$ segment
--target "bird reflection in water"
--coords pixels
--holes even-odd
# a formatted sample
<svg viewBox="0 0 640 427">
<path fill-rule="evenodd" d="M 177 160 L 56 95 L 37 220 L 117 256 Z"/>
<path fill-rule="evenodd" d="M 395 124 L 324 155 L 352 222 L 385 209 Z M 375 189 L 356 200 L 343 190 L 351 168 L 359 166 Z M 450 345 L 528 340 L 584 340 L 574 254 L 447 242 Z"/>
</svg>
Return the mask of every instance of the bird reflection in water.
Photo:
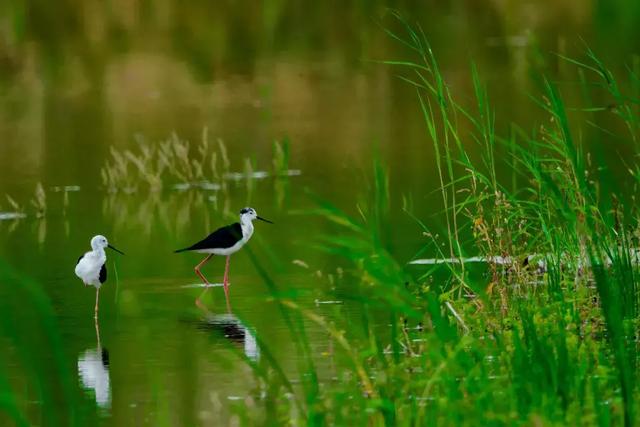
<svg viewBox="0 0 640 427">
<path fill-rule="evenodd" d="M 111 392 L 109 370 L 109 355 L 108 350 L 101 345 L 98 320 L 96 319 L 95 323 L 97 342 L 97 347 L 88 349 L 78 356 L 78 372 L 82 386 L 85 390 L 93 392 L 98 407 L 105 409 L 110 408 L 111 404 Z"/>
<path fill-rule="evenodd" d="M 215 314 L 206 309 L 204 306 L 199 306 L 204 314 L 203 319 L 197 323 L 197 328 L 206 331 L 211 331 L 223 336 L 236 345 L 241 345 L 247 358 L 254 361 L 258 361 L 260 357 L 260 351 L 255 332 L 243 324 L 236 316 L 232 314 L 230 310 L 224 314 Z"/>
</svg>

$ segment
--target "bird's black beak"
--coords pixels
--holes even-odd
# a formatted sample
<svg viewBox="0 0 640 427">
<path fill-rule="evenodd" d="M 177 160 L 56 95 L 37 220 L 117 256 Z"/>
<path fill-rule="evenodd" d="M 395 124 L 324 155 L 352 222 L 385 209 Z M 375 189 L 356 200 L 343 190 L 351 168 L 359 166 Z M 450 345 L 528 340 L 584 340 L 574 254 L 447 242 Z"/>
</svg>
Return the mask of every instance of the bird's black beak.
<svg viewBox="0 0 640 427">
<path fill-rule="evenodd" d="M 273 224 L 273 222 L 259 216 L 255 217 L 259 220 L 272 224 Z"/>
<path fill-rule="evenodd" d="M 111 249 L 123 255 L 125 255 L 124 253 L 116 248 L 110 244 L 106 245 Z"/>
</svg>

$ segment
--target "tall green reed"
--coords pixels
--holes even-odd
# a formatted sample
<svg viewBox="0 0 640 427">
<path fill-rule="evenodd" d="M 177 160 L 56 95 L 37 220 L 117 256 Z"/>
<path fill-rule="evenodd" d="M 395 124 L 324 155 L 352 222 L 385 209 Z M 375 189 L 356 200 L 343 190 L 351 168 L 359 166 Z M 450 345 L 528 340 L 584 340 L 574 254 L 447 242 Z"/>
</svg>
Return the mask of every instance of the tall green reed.
<svg viewBox="0 0 640 427">
<path fill-rule="evenodd" d="M 76 377 L 69 371 L 63 342 L 57 327 L 54 311 L 47 297 L 39 286 L 16 272 L 0 259 L 0 280 L 5 290 L 4 295 L 0 302 L 0 329 L 8 351 L 2 351 L 3 368 L 0 374 L 0 393 L 7 415 L 18 425 L 30 425 L 41 423 L 45 420 L 47 425 L 60 426 L 82 425 L 95 416 L 88 407 L 78 406 Z M 29 408 L 34 401 L 39 403 L 36 411 Z M 24 330 L 30 330 L 31 334 L 23 334 Z"/>
<path fill-rule="evenodd" d="M 283 315 L 293 313 L 320 326 L 338 342 L 339 377 L 347 379 L 338 384 L 322 383 L 313 388 L 314 418 L 330 424 L 409 425 L 438 424 L 634 424 L 638 356 L 632 327 L 638 322 L 637 259 L 626 221 L 610 195 L 601 192 L 606 180 L 574 131 L 591 124 L 566 106 L 560 88 L 550 80 L 542 80 L 541 95 L 532 98 L 549 119 L 529 132 L 513 124 L 507 137 L 498 135 L 498 121 L 489 102 L 489 96 L 475 65 L 470 69 L 476 104 L 470 108 L 457 102 L 423 33 L 396 15 L 406 35 L 387 31 L 418 60 L 385 61 L 408 72 L 402 78 L 414 87 L 426 127 L 426 138 L 434 151 L 445 218 L 446 251 L 437 250 L 436 256 L 461 260 L 446 266 L 449 279 L 444 280 L 433 270 L 421 275 L 407 268 L 388 243 L 390 202 L 387 171 L 379 160 L 373 167 L 371 192 L 360 198 L 353 216 L 328 202 L 316 199 L 316 212 L 332 224 L 331 232 L 320 238 L 316 247 L 344 260 L 348 267 L 337 291 L 341 299 L 360 306 L 358 320 L 339 316 L 330 320 L 291 300 L 279 298 L 271 280 L 262 275 L 276 299 L 281 299 Z M 633 141 L 638 114 L 600 61 L 589 50 L 593 71 L 605 80 L 603 85 L 622 106 L 618 114 Z M 489 263 L 483 275 L 475 275 L 463 260 L 469 250 L 493 260 L 497 255 L 511 259 L 506 263 Z M 304 350 L 306 337 L 294 332 L 300 355 L 312 366 L 313 355 Z M 424 222 L 417 219 L 431 241 L 430 248 L 439 248 L 434 232 Z M 570 61 L 583 69 L 581 78 L 586 78 L 583 62 Z M 631 166 L 629 178 L 638 178 Z M 463 243 L 469 234 L 473 244 Z"/>
<path fill-rule="evenodd" d="M 477 115 L 453 100 L 424 35 L 400 19 L 407 34 L 404 38 L 394 33 L 389 33 L 417 54 L 420 62 L 388 61 L 392 65 L 408 68 L 410 77 L 404 79 L 416 88 L 429 137 L 434 145 L 445 209 L 453 219 L 464 208 L 469 215 L 479 251 L 489 256 L 506 254 L 520 261 L 535 251 L 545 253 L 547 276 L 545 292 L 556 296 L 565 307 L 563 290 L 576 291 L 578 286 L 588 286 L 592 276 L 595 283 L 614 361 L 618 371 L 624 406 L 624 423 L 629 426 L 633 421 L 633 413 L 637 357 L 628 348 L 630 343 L 622 323 L 623 317 L 637 319 L 637 298 L 635 249 L 630 245 L 623 229 L 631 225 L 610 222 L 611 195 L 599 193 L 600 187 L 593 177 L 597 175 L 582 144 L 573 137 L 576 124 L 572 124 L 559 89 L 550 80 L 544 80 L 542 96 L 534 101 L 548 114 L 550 121 L 531 134 L 518 130 L 521 145 L 514 144 L 513 136 L 502 138 L 495 134 L 495 119 L 487 103 L 488 98 L 474 66 L 471 73 L 477 102 Z M 591 64 L 564 58 L 584 70 L 595 72 L 603 81 L 596 86 L 605 90 L 615 99 L 615 113 L 625 125 L 634 144 L 638 118 L 633 98 L 623 94 L 612 74 L 589 49 L 586 55 Z M 465 118 L 473 130 L 468 138 L 482 146 L 483 164 L 474 163 L 463 142 L 452 146 L 446 138 L 447 132 L 455 142 L 462 142 L 456 117 Z M 506 283 L 518 282 L 528 295 L 534 289 L 522 263 L 513 262 Z M 496 170 L 511 167 L 521 183 L 520 191 L 510 191 L 497 178 Z M 508 147 L 513 160 L 496 164 L 496 142 Z M 526 312 L 521 312 L 520 328 L 530 337 L 538 336 Z M 567 401 L 567 392 L 549 382 L 543 388 Z M 469 189 L 467 198 L 457 202 L 450 194 L 464 186 Z M 449 239 L 458 240 L 462 231 L 451 232 L 452 220 L 447 223 Z M 566 333 L 563 321 L 550 334 L 561 337 Z M 440 163 L 459 165 L 458 174 L 452 174 L 450 166 L 445 172 Z M 544 369 L 548 377 L 556 377 L 561 371 Z M 515 299 L 502 296 L 514 308 L 520 306 Z M 541 352 L 527 363 L 545 360 Z M 529 338 L 534 352 L 540 340 Z M 449 112 L 433 107 L 447 104 Z M 561 345 L 558 354 L 567 354 Z M 590 126 L 590 121 L 579 124 Z"/>
</svg>

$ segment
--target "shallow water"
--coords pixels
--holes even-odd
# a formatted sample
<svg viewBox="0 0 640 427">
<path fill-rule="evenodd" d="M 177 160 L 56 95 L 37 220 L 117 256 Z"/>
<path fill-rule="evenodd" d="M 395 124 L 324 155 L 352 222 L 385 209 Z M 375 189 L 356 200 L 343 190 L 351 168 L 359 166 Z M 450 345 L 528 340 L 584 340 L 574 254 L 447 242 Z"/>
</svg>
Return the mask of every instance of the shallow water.
<svg viewBox="0 0 640 427">
<path fill-rule="evenodd" d="M 277 285 L 280 293 L 323 315 L 357 311 L 357 307 L 336 299 L 331 275 L 337 276 L 337 260 L 311 246 L 315 238 L 330 229 L 321 218 L 299 214 L 314 205 L 306 189 L 353 213 L 376 150 L 391 172 L 393 236 L 398 259 L 409 261 L 423 244 L 418 226 L 400 210 L 400 196 L 409 196 L 416 215 L 439 225 L 432 192 L 438 179 L 413 90 L 396 77 L 397 71 L 374 60 L 406 58 L 407 54 L 383 33 L 385 6 L 398 7 L 424 26 L 452 89 L 465 98 L 473 95 L 467 66 L 471 57 L 485 78 L 500 118 L 528 121 L 541 113 L 526 97 L 534 86 L 527 73 L 537 66 L 535 51 L 570 53 L 581 50 L 580 36 L 597 47 L 607 43 L 610 32 L 619 40 L 637 40 L 637 26 L 623 15 L 601 19 L 602 4 L 532 2 L 510 11 L 503 2 L 447 2 L 416 7 L 378 2 L 340 8 L 319 3 L 303 8 L 287 1 L 246 8 L 233 1 L 212 9 L 205 1 L 189 8 L 169 0 L 150 5 L 127 1 L 106 15 L 97 4 L 68 2 L 55 11 L 37 9 L 24 16 L 4 5 L 2 10 L 15 18 L 0 22 L 7 41 L 0 44 L 0 258 L 22 276 L 32 279 L 48 298 L 63 348 L 64 364 L 73 375 L 79 414 L 96 413 L 104 425 L 153 425 L 162 418 L 170 425 L 215 425 L 234 416 L 240 402 L 256 399 L 257 383 L 243 357 L 259 363 L 263 353 L 258 342 L 266 342 L 286 373 L 297 375 L 296 354 L 286 323 L 249 257 L 243 251 L 231 258 L 231 313 L 227 313 L 221 287 L 209 289 L 204 311 L 193 303 L 200 291 L 193 269 L 200 255 L 171 253 L 233 219 L 240 208 L 249 204 L 276 225 L 258 223 L 249 247 Z M 229 149 L 231 165 L 227 191 L 214 184 L 169 183 L 160 192 L 110 193 L 101 187 L 100 171 L 111 148 L 135 148 L 137 139 L 152 143 L 176 134 L 198 142 L 205 127 L 211 139 L 222 138 Z M 110 279 L 102 290 L 98 331 L 93 319 L 94 290 L 83 286 L 73 274 L 74 263 L 96 233 L 104 234 L 128 255 L 109 254 Z M 18 404 L 39 423 L 47 425 L 43 403 L 29 384 L 28 364 L 22 364 L 19 351 L 6 336 L 8 381 L 26 399 Z M 313 324 L 307 324 L 322 381 L 333 378 L 331 339 Z M 259 172 L 271 170 L 273 140 L 290 139 L 292 174 L 278 179 Z M 47 211 L 39 219 L 30 204 L 39 181 L 45 189 Z M 214 282 L 221 281 L 223 261 L 215 258 L 203 271 Z M 11 325 L 18 335 L 37 336 L 36 321 Z M 622 62 L 634 47 L 618 43 L 607 55 Z M 247 156 L 256 166 L 249 180 L 243 167 Z M 562 69 L 554 56 L 547 65 L 552 72 Z M 28 214 L 15 209 L 4 195 L 9 194 Z M 11 286 L 0 286 L 0 299 L 12 293 Z M 35 318 L 26 306 L 20 315 Z"/>
</svg>

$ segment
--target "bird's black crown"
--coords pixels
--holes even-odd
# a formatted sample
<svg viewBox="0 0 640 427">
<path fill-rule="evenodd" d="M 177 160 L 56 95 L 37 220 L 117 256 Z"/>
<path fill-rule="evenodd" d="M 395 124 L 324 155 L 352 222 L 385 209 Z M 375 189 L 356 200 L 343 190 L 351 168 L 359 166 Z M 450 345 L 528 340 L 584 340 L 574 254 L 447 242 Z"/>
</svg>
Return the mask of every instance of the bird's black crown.
<svg viewBox="0 0 640 427">
<path fill-rule="evenodd" d="M 243 214 L 250 213 L 252 210 L 252 208 L 247 207 L 240 209 L 240 213 L 241 215 Z"/>
</svg>

